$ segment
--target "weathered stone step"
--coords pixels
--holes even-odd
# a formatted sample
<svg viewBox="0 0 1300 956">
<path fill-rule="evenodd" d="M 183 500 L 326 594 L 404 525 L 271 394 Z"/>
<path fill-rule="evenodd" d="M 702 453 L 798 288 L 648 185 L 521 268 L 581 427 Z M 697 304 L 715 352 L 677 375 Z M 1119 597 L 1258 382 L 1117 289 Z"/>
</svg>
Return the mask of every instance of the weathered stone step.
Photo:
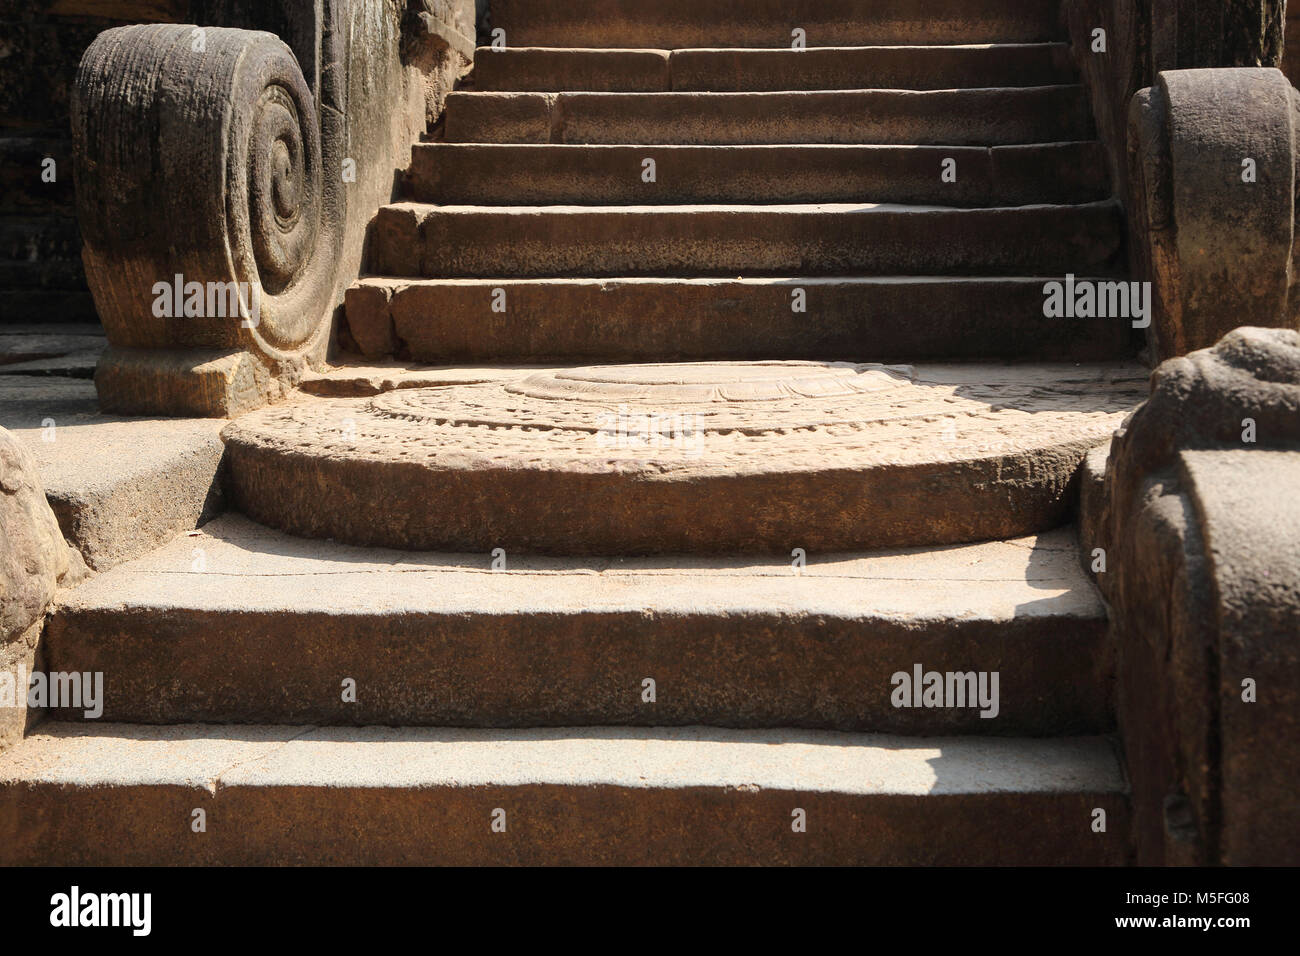
<svg viewBox="0 0 1300 956">
<path fill-rule="evenodd" d="M 1070 528 L 1030 538 L 932 550 L 810 556 L 797 573 L 791 559 L 549 559 L 507 554 L 504 569 L 494 571 L 490 554 L 411 554 L 296 539 L 231 515 L 65 594 L 49 619 L 45 653 L 49 671 L 104 673 L 102 720 L 148 723 L 233 722 L 374 725 L 540 726 L 639 725 L 787 726 L 916 734 L 1039 735 L 1106 732 L 1113 728 L 1105 608 L 1079 565 L 1077 540 Z M 992 700 L 990 674 L 997 672 L 996 714 L 972 697 L 961 707 L 894 707 L 895 673 L 912 675 L 918 663 L 925 672 L 986 674 L 985 701 Z M 346 677 L 357 682 L 356 702 L 343 702 L 341 688 Z M 655 681 L 655 702 L 644 700 L 646 678 Z M 62 710 L 59 719 L 81 720 L 82 711 Z"/>
<path fill-rule="evenodd" d="M 345 313 L 352 338 L 365 356 L 401 355 L 424 363 L 566 363 L 783 358 L 889 362 L 946 359 L 1028 358 L 1043 361 L 1098 361 L 1132 355 L 1131 320 L 1120 318 L 1065 319 L 1044 317 L 1046 278 L 846 278 L 780 278 L 449 279 L 437 280 L 365 278 L 348 290 Z"/>
<path fill-rule="evenodd" d="M 941 90 L 962 88 L 1040 86 L 1074 82 L 1076 73 L 1067 44 L 1060 43 L 922 46 L 831 47 L 802 50 L 722 49 L 668 50 L 509 48 L 500 51 L 484 46 L 477 51 L 473 79 L 474 89 L 485 92 L 573 92 L 769 91 L 863 89 Z"/>
<path fill-rule="evenodd" d="M 0 861 L 7 865 L 274 864 L 971 864 L 1000 865 L 1121 864 L 1127 861 L 1128 797 L 1119 764 L 1108 739 L 914 739 L 801 731 L 733 731 L 701 728 L 498 731 L 368 728 L 76 725 L 52 723 L 0 757 Z M 1091 830 L 1098 808 L 1107 812 L 1106 833 Z M 207 832 L 193 833 L 196 809 L 203 809 Z M 792 828 L 804 810 L 806 833 Z"/>
<path fill-rule="evenodd" d="M 691 553 L 792 554 L 943 544 L 1020 536 L 1056 527 L 1071 517 L 1075 471 L 1088 450 L 1106 439 L 1145 395 L 1148 372 L 1134 365 L 855 366 L 832 363 L 766 362 L 612 366 L 546 370 L 517 378 L 438 388 L 404 389 L 364 399 L 307 399 L 249 413 L 226 427 L 230 495 L 236 509 L 263 523 L 303 536 L 418 550 L 614 555 Z"/>
<path fill-rule="evenodd" d="M 535 93 L 454 92 L 447 96 L 444 135 L 447 142 L 478 143 L 668 144 L 700 145 L 821 143 L 915 145 L 998 145 L 1089 140 L 1095 130 L 1083 88 L 1075 84 L 1037 87 L 924 91 L 890 90 L 856 90 L 811 92 Z"/>
<path fill-rule="evenodd" d="M 853 202 L 930 203 L 948 206 L 1003 206 L 1041 203 L 1085 203 L 1109 197 L 1105 156 L 1099 142 L 997 147 L 820 146 L 633 146 L 422 144 L 416 147 L 406 183 L 412 199 L 422 202 L 482 205 L 760 203 Z M 653 160 L 653 177 L 648 172 L 647 160 Z"/>
<path fill-rule="evenodd" d="M 861 203 L 852 204 L 641 206 L 438 206 L 404 202 L 381 208 L 370 228 L 372 273 L 408 277 L 493 277 L 753 275 L 926 275 L 1108 273 L 1118 268 L 1122 241 L 1121 209 L 1115 202 L 976 209 Z"/>
<path fill-rule="evenodd" d="M 1057 0 L 871 0 L 706 0 L 492 0 L 491 26 L 504 30 L 507 46 L 610 48 L 617 47 L 672 49 L 700 47 L 791 47 L 794 29 L 803 29 L 808 46 L 963 43 L 1033 42 L 1061 39 L 1064 33 Z"/>
</svg>

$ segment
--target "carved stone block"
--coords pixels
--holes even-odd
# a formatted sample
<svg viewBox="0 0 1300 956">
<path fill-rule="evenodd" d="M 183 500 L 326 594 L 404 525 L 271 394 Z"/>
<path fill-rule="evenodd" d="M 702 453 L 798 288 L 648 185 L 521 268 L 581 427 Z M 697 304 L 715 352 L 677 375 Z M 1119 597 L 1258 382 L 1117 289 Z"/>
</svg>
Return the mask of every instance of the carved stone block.
<svg viewBox="0 0 1300 956">
<path fill-rule="evenodd" d="M 1131 416 L 1113 442 L 1100 503 L 1093 494 L 1085 501 L 1082 530 L 1086 554 L 1100 547 L 1106 554 L 1105 571 L 1095 576 L 1110 605 L 1117 649 L 1118 715 L 1130 774 L 1139 864 L 1282 864 L 1300 858 L 1300 822 L 1291 786 L 1300 772 L 1300 511 L 1293 498 L 1300 481 L 1300 332 L 1241 327 L 1213 347 L 1165 363 L 1154 373 L 1151 398 Z"/>
<path fill-rule="evenodd" d="M 1155 86 L 1138 94 L 1132 104 L 1129 135 L 1130 219 L 1139 271 L 1153 281 L 1153 319 L 1148 335 L 1155 357 L 1162 359 L 1209 347 L 1239 324 L 1296 328 L 1300 323 L 1290 298 L 1295 227 L 1296 146 L 1293 119 L 1300 95 L 1277 69 L 1222 69 L 1161 72 Z"/>
</svg>

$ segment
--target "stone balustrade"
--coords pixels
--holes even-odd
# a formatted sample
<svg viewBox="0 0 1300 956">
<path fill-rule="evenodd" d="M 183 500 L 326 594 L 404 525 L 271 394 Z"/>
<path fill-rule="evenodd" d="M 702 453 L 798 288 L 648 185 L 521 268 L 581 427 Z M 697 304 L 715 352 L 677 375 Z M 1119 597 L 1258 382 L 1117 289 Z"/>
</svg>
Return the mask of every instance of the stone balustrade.
<svg viewBox="0 0 1300 956">
<path fill-rule="evenodd" d="M 1300 765 L 1300 514 L 1293 501 L 1300 480 L 1300 332 L 1246 327 L 1235 330 L 1214 347 L 1166 362 L 1154 372 L 1151 398 L 1131 416 L 1112 443 L 1104 477 L 1084 495 L 1081 528 L 1084 550 L 1108 603 L 1116 655 L 1118 717 L 1131 780 L 1137 860 L 1144 865 L 1271 864 L 1294 861 L 1300 853 L 1300 831 L 1293 791 Z"/>
<path fill-rule="evenodd" d="M 73 97 L 78 216 L 84 236 L 87 278 L 111 346 L 95 376 L 102 407 L 111 412 L 228 417 L 276 400 L 328 354 L 344 291 L 360 272 L 366 225 L 377 207 L 393 198 L 398 174 L 408 163 L 411 149 L 472 57 L 476 16 L 472 0 L 336 0 L 318 5 L 207 3 L 205 24 L 145 24 L 107 30 L 85 51 Z"/>
<path fill-rule="evenodd" d="M 1128 137 L 1131 253 L 1137 274 L 1153 284 L 1153 314 L 1148 336 L 1153 356 L 1161 360 L 1211 346 L 1240 324 L 1298 329 L 1300 321 L 1292 294 L 1296 212 L 1297 143 L 1294 119 L 1300 96 L 1280 70 L 1269 68 L 1179 70 L 1160 73 L 1155 86 L 1137 93 L 1132 104 Z"/>
</svg>

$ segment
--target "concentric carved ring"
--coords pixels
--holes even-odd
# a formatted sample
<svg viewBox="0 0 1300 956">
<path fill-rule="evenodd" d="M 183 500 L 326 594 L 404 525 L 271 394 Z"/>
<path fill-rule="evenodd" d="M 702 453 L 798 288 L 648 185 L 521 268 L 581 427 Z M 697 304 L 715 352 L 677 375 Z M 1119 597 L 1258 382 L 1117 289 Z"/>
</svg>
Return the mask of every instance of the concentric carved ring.
<svg viewBox="0 0 1300 956">
<path fill-rule="evenodd" d="M 949 543 L 1019 535 L 1056 526 L 1068 517 L 1076 469 L 1088 450 L 1107 438 L 1145 394 L 1147 371 L 1139 366 L 885 366 L 786 362 L 623 366 L 541 371 L 523 378 L 391 391 L 376 397 L 302 400 L 243 415 L 224 430 L 235 506 L 257 520 L 299 534 L 355 543 L 438 550 L 620 554 L 707 551 L 789 554 L 794 546 L 820 551 Z"/>
<path fill-rule="evenodd" d="M 333 291 L 334 263 L 328 232 L 334 226 L 326 215 L 321 133 L 314 100 L 287 46 L 266 34 L 244 34 L 244 65 L 233 78 L 235 93 L 227 168 L 230 199 L 227 240 L 238 277 L 251 284 L 256 283 L 260 294 L 259 311 L 250 333 L 268 350 L 292 350 L 309 339 L 319 326 Z"/>
<path fill-rule="evenodd" d="M 292 91 L 278 84 L 267 87 L 256 106 L 249 170 L 250 227 L 256 262 L 264 291 L 273 295 L 284 291 L 301 272 L 314 250 L 318 229 L 321 196 L 319 144 L 314 142 L 317 124 L 309 122 L 305 127 Z"/>
</svg>

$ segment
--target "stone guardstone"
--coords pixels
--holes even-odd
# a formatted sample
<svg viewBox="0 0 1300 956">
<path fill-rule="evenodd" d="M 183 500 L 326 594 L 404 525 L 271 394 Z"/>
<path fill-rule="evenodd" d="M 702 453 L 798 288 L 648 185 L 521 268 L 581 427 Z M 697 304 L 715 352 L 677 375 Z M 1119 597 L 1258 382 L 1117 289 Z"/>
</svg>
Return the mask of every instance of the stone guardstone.
<svg viewBox="0 0 1300 956">
<path fill-rule="evenodd" d="M 27 724 L 26 687 L 16 676 L 30 674 L 35 660 L 37 642 L 44 613 L 60 583 L 72 570 L 72 558 L 40 482 L 35 462 L 20 440 L 0 427 L 0 751 L 20 739 Z"/>
</svg>

